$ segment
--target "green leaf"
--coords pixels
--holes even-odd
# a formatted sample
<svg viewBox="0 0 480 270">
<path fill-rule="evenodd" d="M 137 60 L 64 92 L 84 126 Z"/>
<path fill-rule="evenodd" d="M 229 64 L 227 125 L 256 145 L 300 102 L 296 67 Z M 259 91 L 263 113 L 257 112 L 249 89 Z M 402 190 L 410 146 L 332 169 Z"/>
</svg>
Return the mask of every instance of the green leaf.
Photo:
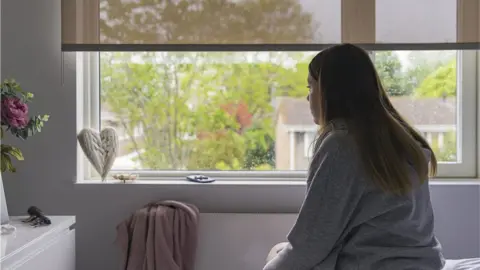
<svg viewBox="0 0 480 270">
<path fill-rule="evenodd" d="M 12 156 L 16 158 L 18 160 L 24 160 L 24 158 L 22 152 L 17 148 L 12 146 L 10 151 L 8 153 Z"/>
<path fill-rule="evenodd" d="M 23 154 L 22 154 L 21 150 L 15 147 L 8 145 L 3 144 L 2 143 L 1 148 L 2 155 L 4 155 L 8 154 L 14 157 L 18 160 L 24 160 Z"/>
<path fill-rule="evenodd" d="M 5 156 L 2 153 L 1 158 L 1 171 L 2 173 L 6 171 L 8 164 L 7 165 L 8 161 L 7 160 L 8 156 L 3 157 Z"/>
<path fill-rule="evenodd" d="M 3 172 L 7 171 L 12 172 L 16 172 L 16 170 L 12 163 L 11 159 L 8 155 L 4 155 L 2 152 L 1 159 L 1 171 Z"/>
</svg>

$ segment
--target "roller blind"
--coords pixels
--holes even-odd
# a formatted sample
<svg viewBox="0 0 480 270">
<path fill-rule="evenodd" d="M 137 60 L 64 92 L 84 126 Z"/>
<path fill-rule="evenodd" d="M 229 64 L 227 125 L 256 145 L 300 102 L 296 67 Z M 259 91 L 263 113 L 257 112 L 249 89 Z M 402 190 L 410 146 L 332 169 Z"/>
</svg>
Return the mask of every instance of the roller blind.
<svg viewBox="0 0 480 270">
<path fill-rule="evenodd" d="M 267 0 L 62 0 L 62 51 L 181 50 L 291 50 L 320 49 L 324 46 L 346 42 L 358 44 L 373 49 L 415 49 L 419 47 L 437 49 L 445 48 L 456 49 L 477 49 L 480 41 L 479 21 L 480 7 L 479 0 Z"/>
</svg>

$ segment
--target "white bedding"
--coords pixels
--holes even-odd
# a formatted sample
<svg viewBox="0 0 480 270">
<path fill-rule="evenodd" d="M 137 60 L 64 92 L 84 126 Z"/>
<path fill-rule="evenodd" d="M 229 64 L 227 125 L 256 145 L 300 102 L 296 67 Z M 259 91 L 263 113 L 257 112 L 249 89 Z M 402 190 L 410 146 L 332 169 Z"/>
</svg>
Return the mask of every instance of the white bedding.
<svg viewBox="0 0 480 270">
<path fill-rule="evenodd" d="M 468 258 L 470 259 L 452 260 L 446 260 L 446 264 L 442 270 L 480 270 L 480 258 Z M 287 243 L 283 242 L 274 246 L 270 251 L 267 257 L 267 262 L 275 257 L 279 251 L 281 251 L 283 248 Z"/>
<path fill-rule="evenodd" d="M 480 270 L 480 258 L 469 258 L 471 259 L 453 260 L 448 260 L 447 259 L 445 267 L 441 270 Z"/>
</svg>

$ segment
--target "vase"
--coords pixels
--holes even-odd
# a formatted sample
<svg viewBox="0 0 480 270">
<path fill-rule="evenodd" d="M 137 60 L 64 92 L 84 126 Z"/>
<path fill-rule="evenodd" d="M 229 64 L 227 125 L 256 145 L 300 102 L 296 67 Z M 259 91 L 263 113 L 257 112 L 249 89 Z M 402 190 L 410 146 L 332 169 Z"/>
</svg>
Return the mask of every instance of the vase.
<svg viewBox="0 0 480 270">
<path fill-rule="evenodd" d="M 0 175 L 0 224 L 3 225 L 8 223 L 9 221 L 9 216 L 6 201 L 5 194 L 3 186 L 3 182 L 1 172 Z"/>
</svg>

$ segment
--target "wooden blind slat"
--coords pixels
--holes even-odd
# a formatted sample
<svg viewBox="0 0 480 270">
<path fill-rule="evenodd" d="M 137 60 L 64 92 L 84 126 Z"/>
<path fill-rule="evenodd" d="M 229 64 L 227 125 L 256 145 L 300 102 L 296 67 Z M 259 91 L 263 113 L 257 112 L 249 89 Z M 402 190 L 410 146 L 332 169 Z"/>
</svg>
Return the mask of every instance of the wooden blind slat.
<svg viewBox="0 0 480 270">
<path fill-rule="evenodd" d="M 480 16 L 479 18 L 480 10 L 480 0 L 457 0 L 457 43 L 475 43 L 480 42 Z"/>
<path fill-rule="evenodd" d="M 96 44 L 100 43 L 99 34 L 99 0 L 62 0 L 61 4 L 62 40 L 62 44 Z"/>
<path fill-rule="evenodd" d="M 342 42 L 347 43 L 374 44 L 376 41 L 375 7 L 376 5 L 375 0 L 341 0 L 341 6 L 342 10 L 341 13 L 342 19 L 341 17 Z"/>
</svg>

